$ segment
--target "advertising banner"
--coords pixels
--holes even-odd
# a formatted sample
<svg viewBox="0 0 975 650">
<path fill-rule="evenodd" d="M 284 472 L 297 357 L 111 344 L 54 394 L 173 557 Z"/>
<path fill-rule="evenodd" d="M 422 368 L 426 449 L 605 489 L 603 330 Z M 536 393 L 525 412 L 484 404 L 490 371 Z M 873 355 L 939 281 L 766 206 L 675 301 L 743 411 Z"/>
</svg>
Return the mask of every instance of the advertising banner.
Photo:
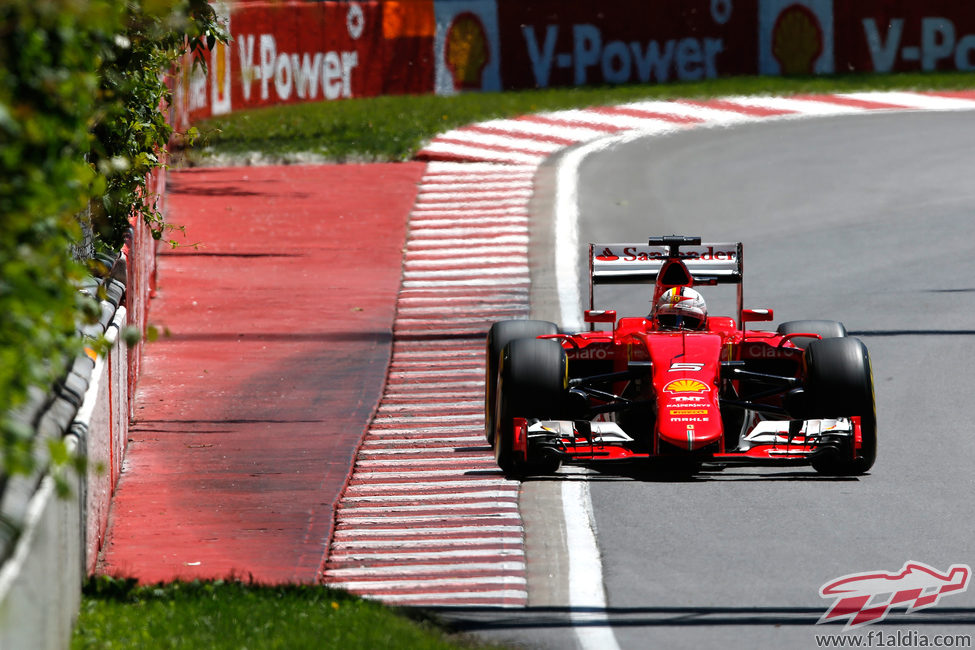
<svg viewBox="0 0 975 650">
<path fill-rule="evenodd" d="M 499 0 L 498 7 L 503 55 L 501 66 L 505 88 L 540 88 L 555 86 L 692 81 L 738 74 L 756 73 L 755 0 L 683 0 L 679 2 L 568 2 L 553 0 L 540 0 L 529 3 Z"/>
<path fill-rule="evenodd" d="M 435 85 L 437 94 L 449 95 L 462 91 L 498 91 L 502 89 L 500 65 L 502 51 L 499 36 L 497 6 L 496 0 L 437 0 L 436 5 L 436 21 L 437 27 L 434 49 L 436 61 L 436 80 Z"/>
<path fill-rule="evenodd" d="M 837 64 L 838 69 L 881 73 L 919 71 L 975 71 L 975 3 L 952 0 L 928 0 L 924 2 L 877 0 L 857 0 L 857 2 L 837 2 L 836 9 Z"/>
<path fill-rule="evenodd" d="M 834 29 L 833 0 L 759 0 L 758 11 L 758 73 L 764 75 L 799 75 L 830 74 L 834 72 Z"/>
<path fill-rule="evenodd" d="M 309 101 L 323 101 L 388 94 L 428 93 L 433 91 L 434 65 L 432 54 L 435 29 L 433 0 L 406 0 L 402 2 L 310 2 L 299 0 L 269 0 L 265 2 L 214 3 L 214 7 L 229 29 L 232 39 L 228 45 L 218 44 L 210 54 L 207 74 L 187 65 L 177 90 L 177 103 L 184 107 L 184 117 L 190 121 L 239 109 Z"/>
<path fill-rule="evenodd" d="M 850 72 L 975 71 L 975 2 L 890 0 L 622 0 L 612 2 L 547 0 L 221 0 L 211 3 L 228 28 L 233 40 L 208 52 L 208 73 L 188 65 L 174 85 L 176 128 L 199 119 L 242 109 L 295 102 L 326 101 L 390 94 L 456 93 L 558 87 L 696 81 L 734 75 L 818 75 Z"/>
</svg>

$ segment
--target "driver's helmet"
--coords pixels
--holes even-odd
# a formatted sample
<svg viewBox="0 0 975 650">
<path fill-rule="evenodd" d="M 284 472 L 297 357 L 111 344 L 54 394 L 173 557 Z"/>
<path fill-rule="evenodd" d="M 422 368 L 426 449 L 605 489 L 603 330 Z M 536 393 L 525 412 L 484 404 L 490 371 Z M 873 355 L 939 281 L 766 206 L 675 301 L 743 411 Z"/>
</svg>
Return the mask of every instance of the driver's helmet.
<svg viewBox="0 0 975 650">
<path fill-rule="evenodd" d="M 704 299 L 697 291 L 687 287 L 675 287 L 664 292 L 659 299 L 652 315 L 654 320 L 661 329 L 671 329 L 698 330 L 705 328 L 707 317 L 707 311 Z"/>
</svg>

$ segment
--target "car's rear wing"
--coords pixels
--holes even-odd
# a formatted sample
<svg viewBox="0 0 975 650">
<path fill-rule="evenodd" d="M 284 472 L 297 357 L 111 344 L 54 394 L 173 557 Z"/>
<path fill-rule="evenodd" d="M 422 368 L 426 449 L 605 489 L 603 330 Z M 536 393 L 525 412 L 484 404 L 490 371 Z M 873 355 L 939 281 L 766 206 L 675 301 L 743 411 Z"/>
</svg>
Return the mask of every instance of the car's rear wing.
<svg viewBox="0 0 975 650">
<path fill-rule="evenodd" d="M 589 298 L 589 309 L 593 309 L 593 287 L 598 284 L 652 284 L 673 250 L 677 251 L 696 285 L 737 284 L 738 288 L 738 310 L 740 316 L 742 308 L 743 248 L 741 242 L 702 243 L 696 238 L 659 238 L 667 244 L 625 243 L 590 243 L 589 262 L 590 275 Z M 678 243 L 678 239 L 685 239 L 689 244 Z"/>
<path fill-rule="evenodd" d="M 624 243 L 590 244 L 590 273 L 592 284 L 633 283 L 652 283 L 666 260 L 670 250 L 668 246 Z M 697 284 L 742 283 L 742 243 L 708 243 L 694 246 L 680 246 L 680 257 Z"/>
</svg>

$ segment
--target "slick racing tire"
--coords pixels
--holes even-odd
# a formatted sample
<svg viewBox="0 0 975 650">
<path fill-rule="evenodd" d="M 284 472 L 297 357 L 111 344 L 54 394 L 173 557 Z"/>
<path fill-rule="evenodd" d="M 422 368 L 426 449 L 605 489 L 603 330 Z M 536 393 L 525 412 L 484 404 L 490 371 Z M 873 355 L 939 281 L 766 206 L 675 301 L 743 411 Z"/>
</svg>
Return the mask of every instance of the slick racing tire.
<svg viewBox="0 0 975 650">
<path fill-rule="evenodd" d="M 493 443 L 497 464 L 507 474 L 536 473 L 551 473 L 558 469 L 559 463 L 555 456 L 542 456 L 534 457 L 530 449 L 527 458 L 520 458 L 514 448 L 514 418 L 557 419 L 563 407 L 567 388 L 567 356 L 559 341 L 540 339 L 516 339 L 507 344 L 500 355 L 497 390 L 497 408 L 494 420 L 496 427 L 493 437 Z"/>
<path fill-rule="evenodd" d="M 845 326 L 840 322 L 828 320 L 798 320 L 781 323 L 777 328 L 777 333 L 782 335 L 796 333 L 807 333 L 820 335 L 822 339 L 837 338 L 844 338 L 848 335 Z M 795 346 L 804 349 L 813 341 L 818 340 L 811 337 L 797 337 L 790 340 Z"/>
<path fill-rule="evenodd" d="M 871 362 L 866 346 L 857 338 L 832 338 L 811 341 L 805 351 L 805 359 L 807 372 L 805 386 L 813 418 L 859 417 L 861 426 L 861 448 L 854 454 L 852 449 L 836 454 L 828 454 L 815 458 L 812 466 L 821 473 L 835 475 L 858 475 L 867 472 L 875 462 L 877 449 L 876 415 Z"/>
<path fill-rule="evenodd" d="M 486 346 L 485 407 L 485 435 L 489 444 L 493 444 L 495 426 L 494 419 L 497 407 L 496 398 L 497 376 L 499 361 L 503 350 L 508 343 L 517 339 L 533 339 L 538 336 L 555 334 L 559 331 L 555 324 L 547 321 L 531 320 L 507 320 L 494 323 L 488 332 Z"/>
</svg>

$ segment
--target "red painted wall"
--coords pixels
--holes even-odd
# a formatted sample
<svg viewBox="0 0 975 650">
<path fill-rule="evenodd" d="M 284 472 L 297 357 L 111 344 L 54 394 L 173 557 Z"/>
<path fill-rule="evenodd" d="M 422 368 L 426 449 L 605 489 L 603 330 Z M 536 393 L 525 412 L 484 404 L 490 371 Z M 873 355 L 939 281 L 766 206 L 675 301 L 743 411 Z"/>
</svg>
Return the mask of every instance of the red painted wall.
<svg viewBox="0 0 975 650">
<path fill-rule="evenodd" d="M 738 0 L 617 0 L 613 2 L 548 0 L 396 0 L 337 1 L 283 0 L 241 0 L 213 4 L 227 20 L 234 41 L 211 52 L 208 77 L 200 71 L 186 73 L 177 85 L 178 129 L 197 119 L 234 110 L 286 103 L 335 100 L 389 94 L 504 90 L 558 86 L 689 81 L 733 75 L 825 74 L 853 71 L 975 70 L 975 4 L 950 0 Z"/>
</svg>

